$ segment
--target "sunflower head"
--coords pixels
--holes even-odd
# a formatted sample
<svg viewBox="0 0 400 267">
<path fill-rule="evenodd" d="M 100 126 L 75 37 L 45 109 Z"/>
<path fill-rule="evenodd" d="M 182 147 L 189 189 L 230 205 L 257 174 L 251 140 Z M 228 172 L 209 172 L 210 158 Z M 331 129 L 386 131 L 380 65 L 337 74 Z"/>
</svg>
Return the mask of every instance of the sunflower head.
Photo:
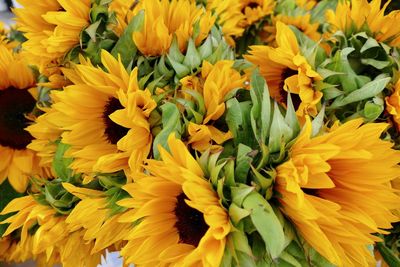
<svg viewBox="0 0 400 267">
<path fill-rule="evenodd" d="M 0 184 L 8 177 L 9 182 L 17 191 L 22 192 L 26 189 L 28 182 L 28 176 L 35 174 L 42 174 L 42 170 L 39 167 L 39 160 L 36 154 L 31 150 L 26 147 L 33 141 L 33 137 L 25 128 L 32 123 L 32 114 L 36 105 L 36 97 L 35 78 L 32 71 L 27 65 L 24 59 L 18 54 L 13 54 L 5 45 L 0 45 L 0 74 L 2 78 L 0 82 L 0 155 L 2 159 L 0 165 Z"/>
<path fill-rule="evenodd" d="M 59 91 L 52 92 L 54 102 L 51 109 L 52 114 L 46 115 L 46 120 L 59 129 L 64 129 L 61 142 L 69 146 L 66 157 L 75 158 L 70 167 L 75 171 L 81 173 L 103 172 L 110 173 L 124 170 L 128 173 L 141 169 L 141 161 L 147 157 L 151 146 L 152 137 L 148 120 L 151 112 L 156 105 L 149 91 L 141 90 L 137 78 L 138 69 L 128 72 L 125 68 L 120 58 L 116 59 L 104 50 L 101 55 L 105 70 L 93 66 L 90 62 L 81 58 L 81 64 L 76 65 L 74 69 L 64 69 L 64 74 L 71 80 L 72 84 Z M 66 108 L 73 105 L 74 109 Z"/>
<path fill-rule="evenodd" d="M 398 151 L 393 150 L 390 142 L 381 140 L 380 136 L 387 126 L 386 124 L 373 124 L 361 125 L 363 120 L 357 119 L 346 123 L 326 134 L 311 138 L 311 125 L 308 119 L 304 129 L 290 150 L 288 160 L 277 167 L 275 190 L 279 193 L 278 199 L 281 205 L 281 210 L 294 224 L 306 241 L 333 264 L 341 266 L 366 266 L 374 263 L 374 259 L 366 246 L 380 240 L 372 233 L 386 233 L 385 229 L 392 228 L 391 223 L 399 219 L 391 211 L 397 208 L 400 200 L 399 196 L 395 194 L 389 183 L 399 176 Z"/>
<path fill-rule="evenodd" d="M 321 75 L 315 71 L 313 66 L 309 63 L 308 59 L 304 56 L 294 33 L 289 27 L 278 20 L 276 39 L 277 47 L 273 48 L 268 46 L 255 46 L 251 47 L 250 55 L 246 55 L 245 58 L 254 64 L 259 67 L 261 75 L 263 75 L 269 87 L 271 97 L 280 103 L 285 103 L 288 92 L 293 93 L 296 98 L 293 99 L 298 116 L 303 117 L 305 114 L 316 115 L 318 110 L 317 106 L 322 97 L 322 93 L 313 85 L 322 79 Z"/>
<path fill-rule="evenodd" d="M 385 11 L 390 2 L 391 1 L 387 1 L 386 2 L 381 9 L 382 0 L 374 0 L 370 1 L 364 0 L 355 0 L 351 1 L 340 1 L 336 7 L 336 11 L 328 10 L 326 14 L 327 20 L 331 27 L 331 31 L 334 32 L 338 30 L 343 31 L 347 35 L 351 35 L 357 32 L 367 32 L 380 42 L 384 42 L 392 46 L 397 47 L 400 43 L 400 30 L 396 26 L 400 21 L 399 11 L 397 10 L 393 11 L 386 15 Z"/>
<path fill-rule="evenodd" d="M 214 16 L 216 17 L 217 24 L 222 27 L 222 31 L 226 40 L 231 46 L 235 46 L 234 38 L 240 37 L 245 29 L 245 17 L 242 12 L 242 4 L 240 0 L 208 0 L 206 4 L 206 9 L 212 11 Z"/>
<path fill-rule="evenodd" d="M 276 2 L 271 0 L 243 0 L 245 1 L 241 1 L 242 7 L 242 13 L 244 14 L 245 18 L 245 24 L 249 25 L 253 24 L 258 21 L 263 19 L 265 17 L 272 14 L 275 7 Z"/>
<path fill-rule="evenodd" d="M 138 222 L 127 238 L 128 242 L 121 252 L 128 263 L 133 262 L 140 265 L 175 264 L 187 266 L 194 266 L 198 265 L 209 266 L 219 265 L 222 259 L 226 242 L 226 237 L 231 230 L 228 214 L 220 204 L 218 196 L 210 184 L 204 177 L 203 171 L 182 142 L 176 139 L 173 133 L 167 140 L 171 153 L 160 147 L 162 161 L 149 160 L 146 165 L 149 175 L 142 175 L 136 178 L 134 183 L 125 186 L 125 190 L 133 197 L 119 202 L 119 204 L 133 210 L 120 219 L 124 222 Z"/>
<path fill-rule="evenodd" d="M 164 55 L 168 52 L 173 39 L 175 35 L 180 51 L 185 51 L 188 44 L 188 40 L 192 37 L 197 45 L 201 43 L 207 36 L 215 20 L 210 13 L 201 8 L 197 8 L 195 2 L 186 0 L 175 0 L 171 1 L 163 0 L 151 0 L 141 2 L 136 10 L 143 10 L 144 14 L 143 29 L 133 32 L 133 38 L 134 42 L 142 54 L 148 56 L 155 56 Z"/>
</svg>

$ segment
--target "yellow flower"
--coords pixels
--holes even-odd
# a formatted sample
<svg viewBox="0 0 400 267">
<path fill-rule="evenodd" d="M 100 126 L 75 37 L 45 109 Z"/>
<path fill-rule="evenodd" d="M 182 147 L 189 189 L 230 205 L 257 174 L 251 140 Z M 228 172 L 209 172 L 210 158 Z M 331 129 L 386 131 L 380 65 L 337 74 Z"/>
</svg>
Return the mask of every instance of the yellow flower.
<svg viewBox="0 0 400 267">
<path fill-rule="evenodd" d="M 10 223 L 3 236 L 7 237 L 16 231 L 20 231 L 20 242 L 16 245 L 21 247 L 21 253 L 32 253 L 34 258 L 39 257 L 42 262 L 42 266 L 51 266 L 56 262 L 61 262 L 65 267 L 88 266 L 96 266 L 100 261 L 101 253 L 90 253 L 93 247 L 93 242 L 82 242 L 83 232 L 79 231 L 69 232 L 65 221 L 66 217 L 58 214 L 49 206 L 38 204 L 32 195 L 13 199 L 0 214 L 3 215 L 11 213 L 16 213 L 1 223 Z M 31 244 L 28 248 L 25 244 Z M 33 236 L 32 229 L 35 229 Z M 26 261 L 29 257 L 24 259 Z"/>
<path fill-rule="evenodd" d="M 131 7 L 135 6 L 136 0 L 113 0 L 109 5 L 109 11 L 114 12 L 115 12 L 117 22 L 115 26 L 115 31 L 118 36 L 120 36 L 126 28 L 129 22 L 133 17 L 135 13 L 135 11 L 131 11 Z"/>
<path fill-rule="evenodd" d="M 399 46 L 400 42 L 400 30 L 398 26 L 400 22 L 400 11 L 397 10 L 385 15 L 385 10 L 390 2 L 387 2 L 381 10 L 381 0 L 373 0 L 369 2 L 366 0 L 354 0 L 350 1 L 340 1 L 337 6 L 336 11 L 328 10 L 326 14 L 327 20 L 330 24 L 332 28 L 331 33 L 340 30 L 350 35 L 360 31 L 365 31 L 362 26 L 366 25 L 376 40 L 387 43 L 393 46 Z"/>
<path fill-rule="evenodd" d="M 29 115 L 33 110 L 36 104 L 35 83 L 34 77 L 31 70 L 19 55 L 13 55 L 4 45 L 0 45 L 0 143 L 0 184 L 7 178 L 15 190 L 22 193 L 26 189 L 29 176 L 35 174 L 41 174 L 42 170 L 39 167 L 39 160 L 33 151 L 27 148 L 33 137 L 25 129 L 31 122 Z"/>
<path fill-rule="evenodd" d="M 24 7 L 14 9 L 17 18 L 17 22 L 20 27 L 19 30 L 23 31 L 28 40 L 23 44 L 23 48 L 27 51 L 28 60 L 33 64 L 40 66 L 41 69 L 52 63 L 57 65 L 68 51 L 79 44 L 81 31 L 89 25 L 91 2 L 90 0 L 73 1 L 65 0 L 45 0 L 41 1 L 19 0 L 19 3 Z"/>
<path fill-rule="evenodd" d="M 296 0 L 296 4 L 300 7 L 301 7 L 307 10 L 310 10 L 317 4 L 318 0 Z"/>
<path fill-rule="evenodd" d="M 392 118 L 396 125 L 398 131 L 400 131 L 400 78 L 395 85 L 394 87 L 394 91 L 390 96 L 386 97 L 386 110 L 392 117 Z"/>
<path fill-rule="evenodd" d="M 243 88 L 246 78 L 233 68 L 234 62 L 229 60 L 222 60 L 213 65 L 206 61 L 203 62 L 202 67 L 201 76 L 188 76 L 181 79 L 182 89 L 190 89 L 198 92 L 203 95 L 206 113 L 201 125 L 193 123 L 189 123 L 188 132 L 190 136 L 189 143 L 195 149 L 199 151 L 204 151 L 209 148 L 218 149 L 220 146 L 212 146 L 213 141 L 219 145 L 233 137 L 230 132 L 225 133 L 213 126 L 212 123 L 220 118 L 224 113 L 226 108 L 225 101 L 225 96 L 237 88 Z"/>
<path fill-rule="evenodd" d="M 84 242 L 93 242 L 94 244 L 91 253 L 96 253 L 104 251 L 106 249 L 121 248 L 124 241 L 122 241 L 128 234 L 131 227 L 131 223 L 120 223 L 119 220 L 122 214 L 111 215 L 111 212 L 107 198 L 104 192 L 84 188 L 80 188 L 68 183 L 64 183 L 63 185 L 66 190 L 77 197 L 81 199 L 71 212 L 66 219 L 66 223 L 68 224 L 68 228 L 71 232 L 83 229 L 84 234 L 83 237 Z"/>
<path fill-rule="evenodd" d="M 221 144 L 234 137 L 230 131 L 225 133 L 221 131 L 215 127 L 211 125 L 200 125 L 190 122 L 188 128 L 188 132 L 190 137 L 188 144 L 190 144 L 193 149 L 200 151 L 204 151 L 210 148 L 213 150 L 217 150 L 221 148 Z M 219 145 L 212 145 L 213 141 L 214 142 Z"/>
<path fill-rule="evenodd" d="M 265 26 L 264 29 L 269 35 L 265 41 L 268 43 L 274 42 L 276 33 L 276 28 L 275 24 L 279 21 L 287 25 L 291 25 L 297 28 L 307 36 L 311 39 L 317 42 L 321 39 L 322 35 L 318 32 L 319 24 L 318 22 L 312 23 L 311 20 L 311 14 L 307 13 L 308 14 L 293 16 L 288 16 L 280 14 L 274 17 L 273 18 L 273 26 Z"/>
<path fill-rule="evenodd" d="M 196 45 L 200 44 L 208 35 L 214 23 L 215 18 L 211 16 L 211 13 L 197 7 L 195 1 L 185 0 L 148 0 L 140 2 L 140 7 L 136 10 L 144 10 L 144 25 L 141 30 L 133 33 L 133 39 L 140 52 L 147 56 L 156 56 L 168 53 L 170 47 L 175 34 L 178 44 L 181 51 L 186 50 L 188 41 L 191 37 L 195 38 Z M 197 36 L 193 36 L 194 32 L 194 28 L 197 23 L 199 27 L 199 32 Z"/>
<path fill-rule="evenodd" d="M 138 86 L 137 75 L 137 67 L 130 74 L 126 70 L 121 61 L 114 58 L 108 52 L 102 51 L 101 58 L 107 72 L 100 68 L 96 68 L 81 58 L 82 64 L 75 66 L 74 70 L 64 69 L 65 75 L 72 81 L 72 85 L 65 87 L 63 91 L 53 91 L 55 102 L 52 107 L 58 113 L 47 117 L 51 123 L 64 130 L 62 134 L 62 142 L 71 146 L 65 156 L 75 158 L 70 167 L 78 172 L 84 173 L 99 172 L 112 172 L 124 170 L 128 173 L 140 170 L 142 162 L 147 156 L 150 150 L 152 139 L 148 117 L 156 105 L 149 92 L 140 90 Z"/>
<path fill-rule="evenodd" d="M 122 218 L 120 222 L 138 222 L 134 227 L 127 238 L 128 242 L 121 252 L 127 263 L 134 263 L 140 266 L 219 266 L 225 249 L 226 237 L 232 229 L 227 212 L 221 205 L 219 198 L 209 182 L 204 178 L 204 174 L 196 160 L 192 157 L 183 143 L 172 135 L 168 138 L 168 144 L 172 154 L 160 147 L 162 161 L 149 160 L 146 169 L 150 173 L 136 178 L 134 183 L 125 185 L 125 189 L 133 198 L 120 201 L 120 205 L 130 208 Z"/>
<path fill-rule="evenodd" d="M 241 0 L 208 0 L 206 6 L 207 10 L 212 11 L 214 15 L 217 19 L 218 24 L 222 26 L 222 31 L 227 42 L 232 46 L 234 46 L 235 42 L 233 38 L 240 37 L 243 33 L 245 29 L 245 17 L 242 11 L 242 7 Z"/>
<path fill-rule="evenodd" d="M 241 0 L 242 9 L 242 13 L 243 13 L 245 17 L 245 21 L 246 25 L 250 25 L 262 19 L 267 16 L 273 14 L 276 2 L 277 1 L 269 0 Z"/>
<path fill-rule="evenodd" d="M 315 81 L 322 80 L 322 78 L 312 67 L 301 53 L 300 48 L 295 35 L 288 26 L 279 21 L 277 23 L 277 34 L 276 36 L 277 48 L 273 48 L 268 46 L 251 46 L 250 55 L 246 55 L 245 58 L 254 64 L 259 67 L 261 75 L 263 75 L 267 82 L 271 96 L 277 101 L 281 103 L 286 103 L 287 92 L 298 95 L 298 99 L 293 99 L 297 110 L 296 112 L 299 117 L 303 117 L 307 114 L 314 116 L 317 114 L 317 106 L 322 97 L 322 92 L 314 90 L 313 85 Z"/>
<path fill-rule="evenodd" d="M 390 181 L 398 177 L 400 173 L 399 161 L 400 151 L 393 150 L 390 142 L 381 140 L 380 136 L 388 124 L 374 123 L 362 125 L 362 119 L 349 121 L 327 134 L 311 138 L 311 124 L 308 116 L 305 128 L 289 152 L 289 160 L 277 167 L 276 188 L 278 193 L 282 211 L 295 225 L 307 242 L 332 263 L 338 266 L 374 266 L 374 258 L 366 246 L 380 240 L 372 233 L 386 233 L 385 229 L 393 228 L 391 223 L 399 219 L 390 211 L 399 207 L 400 199 L 390 185 Z"/>
</svg>

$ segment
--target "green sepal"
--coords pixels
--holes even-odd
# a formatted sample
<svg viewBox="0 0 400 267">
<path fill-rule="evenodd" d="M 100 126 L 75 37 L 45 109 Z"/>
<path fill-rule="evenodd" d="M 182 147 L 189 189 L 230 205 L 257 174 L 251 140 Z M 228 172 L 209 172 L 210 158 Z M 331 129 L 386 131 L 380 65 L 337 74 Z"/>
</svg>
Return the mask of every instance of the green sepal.
<svg viewBox="0 0 400 267">
<path fill-rule="evenodd" d="M 236 160 L 235 176 L 235 180 L 236 182 L 246 184 L 247 182 L 247 178 L 253 158 L 253 157 L 250 156 L 250 154 L 253 150 L 249 147 L 243 144 L 239 144 L 238 146 Z"/>
<path fill-rule="evenodd" d="M 293 129 L 287 124 L 285 119 L 282 115 L 277 103 L 275 101 L 274 103 L 274 111 L 270 132 L 270 134 L 268 146 L 271 154 L 272 153 L 278 152 L 281 150 L 282 144 L 289 140 L 293 137 L 294 133 L 294 129 Z"/>
<path fill-rule="evenodd" d="M 236 204 L 237 206 L 242 207 L 243 202 L 246 197 L 252 192 L 255 191 L 255 187 L 249 186 L 241 183 L 234 187 L 230 187 L 232 199 L 232 202 Z"/>
<path fill-rule="evenodd" d="M 181 118 L 180 113 L 178 107 L 174 104 L 169 102 L 164 104 L 160 107 L 162 112 L 162 129 L 155 137 L 153 144 L 153 154 L 155 159 L 159 159 L 160 155 L 158 146 L 160 145 L 165 148 L 168 148 L 167 143 L 168 138 L 171 133 L 175 132 L 176 137 L 179 138 L 182 133 L 182 129 Z"/>
<path fill-rule="evenodd" d="M 137 47 L 133 41 L 132 36 L 133 32 L 137 31 L 143 27 L 144 19 L 144 11 L 140 11 L 130 22 L 127 27 L 122 34 L 114 47 L 111 52 L 112 55 L 117 58 L 118 54 L 121 55 L 121 60 L 125 67 L 135 60 L 137 52 Z"/>
<path fill-rule="evenodd" d="M 130 197 L 129 193 L 124 190 L 120 187 L 116 186 L 109 189 L 105 192 L 107 198 L 109 213 L 110 211 L 109 216 L 112 216 L 123 212 L 127 210 L 127 208 L 118 205 L 117 202 L 123 199 L 128 198 Z"/>
<path fill-rule="evenodd" d="M 251 109 L 251 125 L 255 136 L 260 146 L 266 143 L 267 138 L 269 134 L 270 127 L 271 121 L 271 104 L 269 92 L 265 79 L 260 75 L 258 71 L 254 71 L 252 75 L 251 84 L 250 94 L 252 101 L 253 105 Z"/>
<path fill-rule="evenodd" d="M 65 158 L 64 155 L 66 151 L 70 148 L 70 145 L 65 144 L 60 142 L 61 141 L 56 141 L 57 147 L 56 151 L 55 152 L 52 164 L 52 167 L 55 172 L 56 176 L 60 178 L 63 182 L 68 182 L 71 177 L 73 173 L 72 169 L 69 168 L 69 165 L 73 162 L 73 158 Z"/>
<path fill-rule="evenodd" d="M 59 179 L 55 179 L 48 182 L 47 181 L 42 190 L 42 194 L 44 195 L 44 199 L 48 205 L 49 205 L 54 209 L 60 214 L 69 214 L 77 202 L 79 202 L 79 198 L 73 195 L 66 190 L 62 185 L 63 180 Z"/>
<path fill-rule="evenodd" d="M 283 228 L 279 220 L 270 204 L 257 192 L 251 192 L 243 201 L 243 208 L 251 212 L 250 217 L 253 224 L 259 234 L 264 242 L 266 250 L 272 259 L 277 259 L 285 248 L 285 237 L 284 233 Z"/>
<path fill-rule="evenodd" d="M 358 89 L 354 90 L 346 96 L 341 96 L 337 97 L 333 103 L 327 108 L 328 110 L 344 106 L 348 104 L 360 101 L 371 98 L 377 95 L 385 89 L 386 85 L 390 82 L 391 78 L 387 76 L 383 74 L 379 76 L 374 80 L 366 84 L 362 87 Z"/>
</svg>

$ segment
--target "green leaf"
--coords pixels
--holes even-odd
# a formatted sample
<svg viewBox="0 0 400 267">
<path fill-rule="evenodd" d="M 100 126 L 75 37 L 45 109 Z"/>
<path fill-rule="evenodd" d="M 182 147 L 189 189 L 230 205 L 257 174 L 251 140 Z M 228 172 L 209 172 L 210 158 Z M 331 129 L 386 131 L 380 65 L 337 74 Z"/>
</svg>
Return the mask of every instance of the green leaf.
<svg viewBox="0 0 400 267">
<path fill-rule="evenodd" d="M 185 65 L 178 62 L 173 59 L 168 55 L 167 56 L 169 61 L 175 71 L 177 76 L 179 79 L 187 75 L 191 72 L 190 68 Z"/>
<path fill-rule="evenodd" d="M 361 62 L 366 65 L 369 65 L 377 69 L 381 70 L 389 66 L 390 66 L 391 62 L 387 61 L 383 61 L 377 60 L 370 58 L 366 58 L 368 59 L 361 59 Z"/>
<path fill-rule="evenodd" d="M 329 108 L 334 108 L 343 106 L 352 103 L 366 99 L 371 98 L 377 95 L 384 90 L 387 84 L 388 84 L 391 79 L 390 77 L 383 77 L 383 78 L 378 76 L 377 79 L 374 80 L 368 83 L 359 89 L 355 90 L 346 96 L 344 97 L 340 97 L 335 100 Z"/>
<path fill-rule="evenodd" d="M 201 62 L 201 57 L 198 51 L 197 50 L 194 42 L 193 39 L 189 39 L 188 44 L 187 50 L 183 64 L 188 67 L 189 67 L 190 70 L 193 70 L 199 66 L 200 66 Z"/>
<path fill-rule="evenodd" d="M 251 163 L 253 159 L 253 158 L 249 156 L 250 152 L 252 152 L 251 148 L 243 144 L 239 144 L 238 149 L 236 160 L 235 177 L 236 182 L 242 183 L 246 184 L 248 173 L 250 169 Z"/>
<path fill-rule="evenodd" d="M 256 192 L 252 192 L 243 200 L 243 207 L 251 212 L 250 217 L 257 231 L 261 236 L 265 244 L 267 251 L 273 259 L 278 258 L 281 254 L 285 247 L 285 238 L 282 226 L 278 218 L 275 214 L 271 206 L 261 195 Z"/>
<path fill-rule="evenodd" d="M 280 260 L 282 260 L 289 264 L 289 266 L 298 267 L 302 267 L 301 263 L 294 257 L 285 251 L 284 250 L 280 256 Z"/>
<path fill-rule="evenodd" d="M 97 30 L 101 22 L 100 20 L 92 24 L 88 27 L 85 30 L 85 31 L 90 37 L 93 42 L 96 42 L 96 36 Z"/>
<path fill-rule="evenodd" d="M 379 242 L 381 243 L 376 243 L 376 245 L 385 262 L 391 267 L 396 267 L 400 266 L 400 259 L 394 254 L 392 250 L 385 246 L 384 243 Z"/>
<path fill-rule="evenodd" d="M 240 184 L 236 187 L 231 187 L 232 202 L 241 207 L 244 200 L 249 194 L 255 190 L 255 188 L 244 184 Z"/>
<path fill-rule="evenodd" d="M 232 221 L 235 224 L 239 223 L 242 219 L 250 215 L 250 212 L 247 210 L 241 208 L 237 205 L 234 203 L 232 203 L 229 207 L 229 217 Z"/>
<path fill-rule="evenodd" d="M 111 52 L 112 55 L 117 58 L 119 53 L 121 56 L 121 60 L 126 68 L 130 63 L 136 57 L 137 51 L 137 47 L 133 41 L 132 36 L 133 32 L 137 31 L 143 27 L 144 19 L 144 11 L 140 11 L 131 21 L 121 36 Z"/>
<path fill-rule="evenodd" d="M 227 101 L 226 104 L 227 109 L 226 120 L 228 127 L 233 136 L 234 139 L 238 138 L 238 133 L 239 127 L 243 124 L 243 120 L 241 112 L 241 110 L 239 102 L 236 98 L 232 98 Z"/>
<path fill-rule="evenodd" d="M 255 136 L 260 144 L 265 144 L 269 132 L 271 120 L 271 105 L 269 91 L 266 83 L 264 78 L 257 72 L 259 71 L 254 71 L 252 75 L 250 93 L 253 104 L 251 111 L 251 125 Z"/>
<path fill-rule="evenodd" d="M 312 137 L 317 136 L 318 134 L 321 130 L 324 125 L 325 109 L 325 105 L 323 105 L 320 112 L 318 114 L 313 120 L 312 123 Z"/>
<path fill-rule="evenodd" d="M 369 49 L 374 48 L 380 48 L 380 46 L 378 42 L 373 38 L 369 37 L 360 50 L 361 54 L 362 53 Z"/>
<path fill-rule="evenodd" d="M 108 9 L 106 6 L 102 5 L 98 5 L 93 7 L 92 7 L 90 12 L 91 20 L 91 21 L 96 22 L 100 22 L 102 17 L 106 18 L 108 13 Z"/>
<path fill-rule="evenodd" d="M 241 143 L 250 147 L 254 147 L 258 146 L 257 140 L 254 137 L 251 124 L 251 111 L 252 105 L 251 101 L 239 102 L 237 99 L 233 98 L 226 102 L 227 106 L 226 121 L 229 129 L 233 135 L 233 142 L 237 145 Z"/>
<path fill-rule="evenodd" d="M 371 102 L 366 102 L 364 108 L 363 113 L 365 118 L 370 121 L 373 121 L 377 119 L 383 111 L 385 106 Z"/>
<path fill-rule="evenodd" d="M 72 171 L 69 167 L 69 165 L 73 162 L 73 158 L 64 158 L 64 156 L 65 152 L 69 149 L 70 145 L 64 144 L 58 141 L 57 142 L 57 147 L 52 164 L 52 166 L 55 172 L 57 177 L 61 178 L 64 181 L 68 181 L 69 179 L 72 175 Z"/>
<path fill-rule="evenodd" d="M 289 93 L 288 92 L 287 99 L 287 107 L 286 111 L 285 120 L 286 124 L 293 130 L 292 136 L 290 138 L 297 135 L 300 131 L 300 124 L 298 120 L 294 106 L 291 98 L 291 94 Z"/>
<path fill-rule="evenodd" d="M 182 127 L 180 118 L 180 114 L 179 110 L 175 104 L 168 102 L 161 106 L 162 114 L 162 125 L 163 125 L 162 129 L 156 136 L 153 143 L 153 150 L 154 158 L 159 159 L 160 156 L 158 148 L 158 144 L 167 149 L 167 142 L 169 135 L 173 132 L 175 132 L 177 138 L 181 138 L 180 137 L 182 131 Z"/>
<path fill-rule="evenodd" d="M 280 150 L 282 141 L 288 141 L 293 135 L 293 129 L 288 126 L 285 121 L 285 119 L 282 115 L 276 102 L 274 102 L 274 112 L 270 133 L 269 143 L 268 145 L 271 153 L 277 152 Z"/>
</svg>

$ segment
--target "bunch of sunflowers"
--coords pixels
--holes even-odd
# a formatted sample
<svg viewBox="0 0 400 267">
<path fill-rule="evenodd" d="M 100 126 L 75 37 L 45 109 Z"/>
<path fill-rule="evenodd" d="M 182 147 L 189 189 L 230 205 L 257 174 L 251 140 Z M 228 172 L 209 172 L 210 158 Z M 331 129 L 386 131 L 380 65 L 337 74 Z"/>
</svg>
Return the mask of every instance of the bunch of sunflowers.
<svg viewBox="0 0 400 267">
<path fill-rule="evenodd" d="M 397 1 L 365 0 L 277 0 L 19 0 L 23 7 L 14 9 L 17 24 L 10 29 L 0 26 L 0 261 L 21 262 L 34 259 L 39 266 L 98 266 L 106 251 L 119 251 L 125 265 L 148 266 L 373 266 L 400 266 L 400 165 L 400 13 Z"/>
</svg>

